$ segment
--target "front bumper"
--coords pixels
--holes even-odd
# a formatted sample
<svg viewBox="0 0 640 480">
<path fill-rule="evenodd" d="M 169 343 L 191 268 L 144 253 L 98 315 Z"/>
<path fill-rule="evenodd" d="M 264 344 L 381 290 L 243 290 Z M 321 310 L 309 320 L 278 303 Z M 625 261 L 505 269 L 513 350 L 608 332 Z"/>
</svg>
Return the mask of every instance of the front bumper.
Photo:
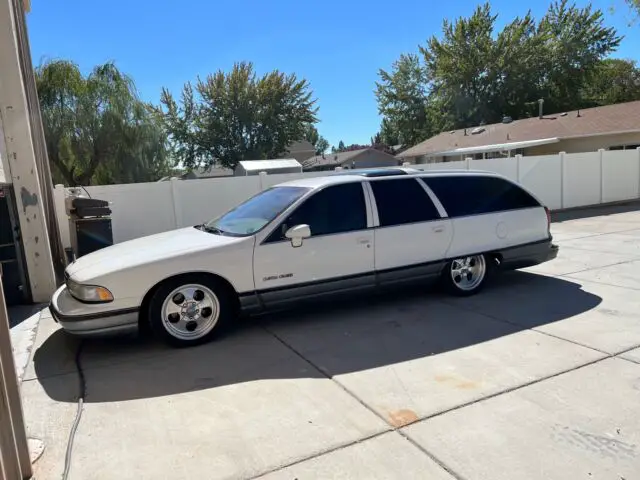
<svg viewBox="0 0 640 480">
<path fill-rule="evenodd" d="M 75 335 L 92 337 L 137 331 L 139 308 L 118 309 L 107 309 L 109 304 L 89 304 L 81 302 L 71 296 L 66 286 L 61 286 L 52 296 L 49 308 L 53 318 L 66 331 Z"/>
</svg>

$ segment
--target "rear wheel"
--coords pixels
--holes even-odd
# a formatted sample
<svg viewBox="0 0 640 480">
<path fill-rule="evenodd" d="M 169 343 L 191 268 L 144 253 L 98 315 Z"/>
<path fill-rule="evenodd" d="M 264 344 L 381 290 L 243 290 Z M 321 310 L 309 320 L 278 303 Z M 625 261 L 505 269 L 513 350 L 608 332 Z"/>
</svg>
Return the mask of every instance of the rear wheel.
<svg viewBox="0 0 640 480">
<path fill-rule="evenodd" d="M 449 261 L 443 272 L 443 281 L 448 290 L 455 295 L 464 296 L 468 296 L 477 293 L 484 285 L 486 281 L 488 272 L 488 267 L 487 260 L 483 254 L 459 258 Z"/>
<path fill-rule="evenodd" d="M 204 343 L 211 340 L 221 332 L 235 314 L 235 310 L 231 294 L 223 284 L 205 275 L 191 275 L 170 280 L 158 288 L 151 301 L 149 311 L 150 316 L 149 323 L 154 333 L 167 343 L 173 346 L 185 347 Z"/>
</svg>

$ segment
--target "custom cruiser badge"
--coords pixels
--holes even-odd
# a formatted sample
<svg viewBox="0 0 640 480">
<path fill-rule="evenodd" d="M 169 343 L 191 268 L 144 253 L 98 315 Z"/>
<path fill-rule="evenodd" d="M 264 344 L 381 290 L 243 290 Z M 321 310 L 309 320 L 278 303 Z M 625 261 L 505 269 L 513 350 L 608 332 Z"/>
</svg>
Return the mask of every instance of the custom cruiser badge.
<svg viewBox="0 0 640 480">
<path fill-rule="evenodd" d="M 274 280 L 288 278 L 293 277 L 293 273 L 285 273 L 287 274 L 273 275 L 264 277 L 263 280 L 264 282 Z"/>
</svg>

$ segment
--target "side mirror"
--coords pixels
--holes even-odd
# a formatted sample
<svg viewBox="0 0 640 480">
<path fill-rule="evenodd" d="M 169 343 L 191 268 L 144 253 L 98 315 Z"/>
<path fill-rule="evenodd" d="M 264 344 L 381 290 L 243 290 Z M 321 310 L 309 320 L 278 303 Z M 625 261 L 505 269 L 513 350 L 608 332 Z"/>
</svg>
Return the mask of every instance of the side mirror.
<svg viewBox="0 0 640 480">
<path fill-rule="evenodd" d="M 309 238 L 311 235 L 311 231 L 309 225 L 305 224 L 301 224 L 290 228 L 285 232 L 285 237 L 291 240 L 292 247 L 298 247 L 302 246 L 304 238 Z"/>
</svg>

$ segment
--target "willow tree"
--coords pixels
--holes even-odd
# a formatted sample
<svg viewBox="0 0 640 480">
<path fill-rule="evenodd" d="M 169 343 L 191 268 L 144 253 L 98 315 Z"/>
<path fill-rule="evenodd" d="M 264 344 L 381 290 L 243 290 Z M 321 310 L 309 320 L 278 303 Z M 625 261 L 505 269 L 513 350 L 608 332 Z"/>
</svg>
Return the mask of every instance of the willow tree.
<svg viewBox="0 0 640 480">
<path fill-rule="evenodd" d="M 161 121 L 154 109 L 139 98 L 132 80 L 112 63 L 97 66 L 85 77 L 76 64 L 66 60 L 56 60 L 44 63 L 37 67 L 35 72 L 49 159 L 51 164 L 54 181 L 72 185 L 84 185 L 137 182 L 157 180 L 169 170 L 170 164 L 167 152 L 167 141 Z"/>
</svg>

